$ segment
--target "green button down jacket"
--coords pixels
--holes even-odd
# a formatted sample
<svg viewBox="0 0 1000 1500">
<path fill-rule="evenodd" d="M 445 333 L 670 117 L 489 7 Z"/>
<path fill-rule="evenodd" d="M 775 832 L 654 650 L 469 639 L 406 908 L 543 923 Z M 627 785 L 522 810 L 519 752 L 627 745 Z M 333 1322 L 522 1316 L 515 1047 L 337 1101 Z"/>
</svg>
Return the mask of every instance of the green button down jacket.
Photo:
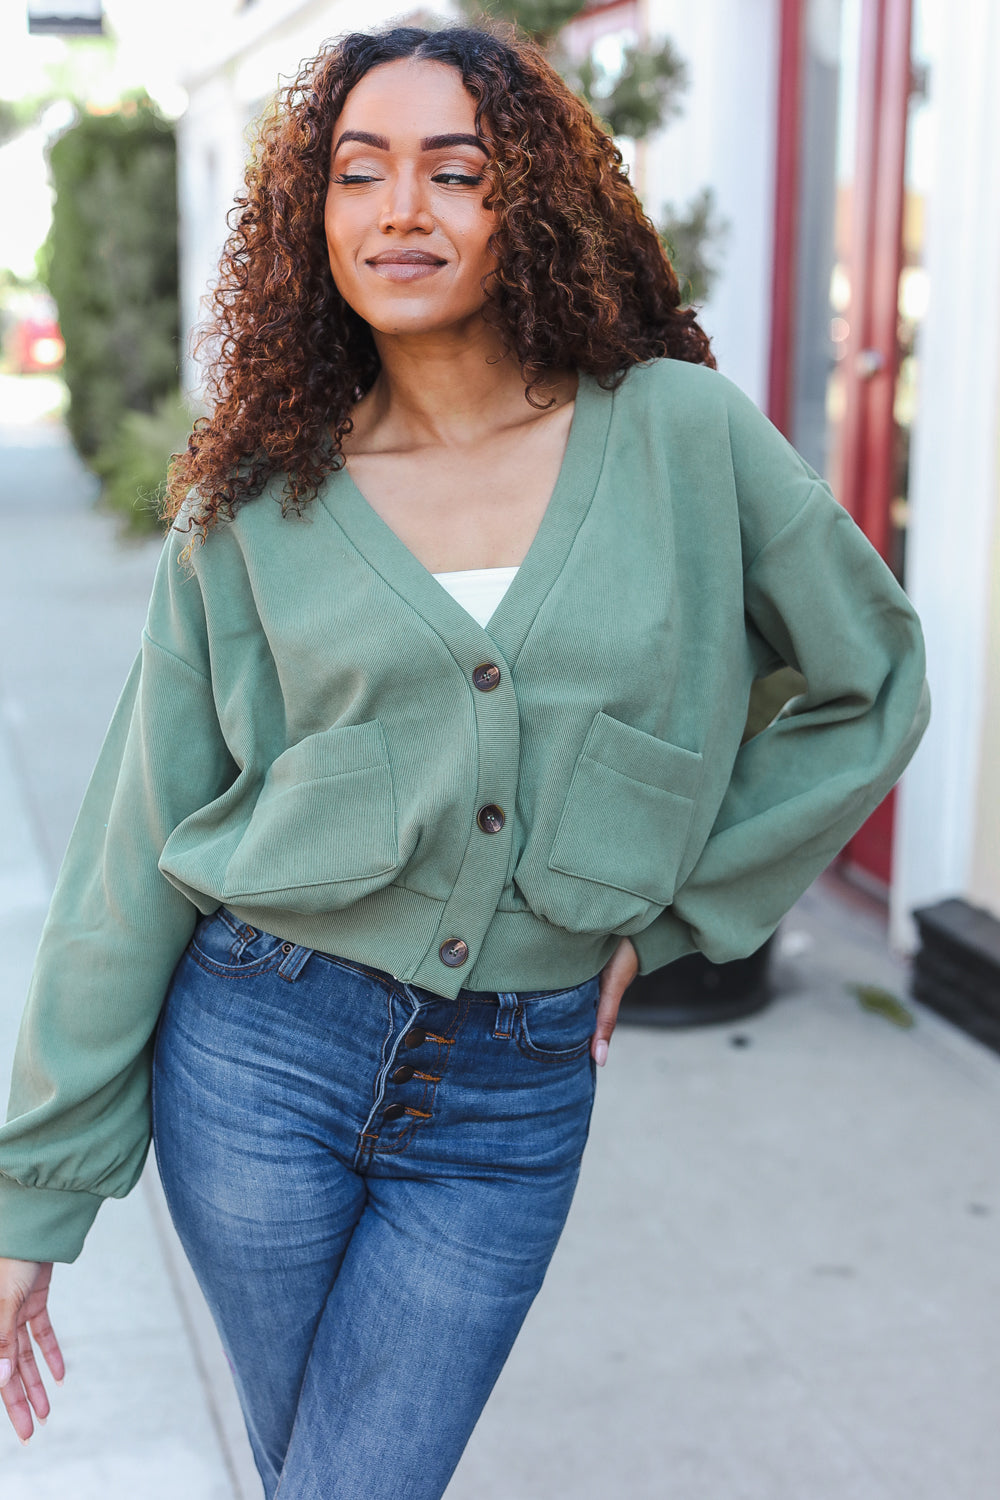
<svg viewBox="0 0 1000 1500">
<path fill-rule="evenodd" d="M 451 998 L 462 988 L 511 991 L 571 986 L 598 972 L 627 933 L 646 973 L 698 948 L 716 962 L 751 953 L 884 796 L 913 753 L 929 716 L 921 629 L 903 590 L 827 486 L 732 381 L 705 367 L 665 359 L 633 370 L 614 394 L 582 376 L 559 480 L 529 551 L 487 628 L 480 627 L 406 548 L 341 470 L 299 518 L 264 494 L 179 562 L 186 534 L 166 539 L 141 642 L 69 845 L 44 929 L 17 1050 L 8 1123 L 0 1131 L 0 1254 L 38 1260 L 75 1258 L 102 1198 L 129 1192 L 148 1148 L 151 1037 L 173 972 L 199 916 L 224 903 L 249 924 L 315 949 L 359 960 Z M 808 685 L 763 732 L 741 745 L 751 683 L 784 663 L 799 669 Z"/>
</svg>

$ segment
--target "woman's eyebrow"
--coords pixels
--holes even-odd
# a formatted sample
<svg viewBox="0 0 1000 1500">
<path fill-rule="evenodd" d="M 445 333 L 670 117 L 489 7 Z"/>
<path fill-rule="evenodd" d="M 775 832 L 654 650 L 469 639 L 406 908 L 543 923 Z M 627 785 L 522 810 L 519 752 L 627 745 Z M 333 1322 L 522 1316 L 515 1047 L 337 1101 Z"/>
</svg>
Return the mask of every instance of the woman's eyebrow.
<svg viewBox="0 0 1000 1500">
<path fill-rule="evenodd" d="M 449 148 L 453 146 L 468 145 L 478 148 L 486 155 L 490 154 L 486 143 L 476 135 L 460 133 L 449 133 L 424 138 L 421 142 L 421 150 L 430 151 Z"/>
<path fill-rule="evenodd" d="M 474 134 L 458 133 L 447 133 L 423 138 L 420 145 L 422 151 L 432 151 L 462 145 L 468 145 L 478 148 L 486 155 L 490 154 L 484 141 Z M 334 156 L 343 143 L 351 141 L 370 146 L 378 150 L 387 151 L 391 148 L 387 137 L 371 132 L 356 130 L 346 130 L 339 137 L 334 147 Z"/>
</svg>

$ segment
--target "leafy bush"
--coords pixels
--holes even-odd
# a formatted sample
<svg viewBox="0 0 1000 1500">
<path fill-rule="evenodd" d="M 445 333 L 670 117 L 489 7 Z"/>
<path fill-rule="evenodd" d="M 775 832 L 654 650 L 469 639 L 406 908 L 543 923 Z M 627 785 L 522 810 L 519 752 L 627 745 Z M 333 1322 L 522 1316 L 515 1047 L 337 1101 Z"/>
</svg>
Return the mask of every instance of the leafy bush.
<svg viewBox="0 0 1000 1500">
<path fill-rule="evenodd" d="M 127 533 L 136 535 L 153 533 L 162 529 L 159 517 L 159 503 L 165 482 L 170 456 L 184 448 L 194 417 L 178 390 L 174 391 L 157 402 L 153 414 L 130 410 L 121 418 L 115 431 L 91 459 L 91 466 L 102 481 L 101 503 L 121 516 Z"/>
<path fill-rule="evenodd" d="M 116 440 L 116 432 L 125 412 L 148 413 L 177 386 L 179 325 L 175 132 L 145 97 L 123 104 L 115 114 L 85 115 L 53 144 L 50 157 L 55 196 L 52 225 L 44 256 L 50 290 L 56 300 L 66 351 L 64 374 L 70 393 L 68 424 L 79 453 L 88 461 Z"/>
<path fill-rule="evenodd" d="M 587 0 L 459 0 L 460 8 L 472 26 L 499 19 L 514 23 L 547 51 L 549 57 L 571 88 L 586 100 L 612 136 L 643 140 L 682 113 L 681 97 L 689 85 L 689 68 L 672 42 L 666 38 L 622 47 L 620 66 L 609 72 L 593 45 L 583 58 L 571 59 L 560 35 L 566 26 L 589 11 Z M 713 190 L 704 187 L 684 208 L 667 203 L 658 232 L 681 283 L 681 306 L 699 305 L 708 299 L 719 271 L 716 261 L 731 224 L 717 212 Z"/>
</svg>

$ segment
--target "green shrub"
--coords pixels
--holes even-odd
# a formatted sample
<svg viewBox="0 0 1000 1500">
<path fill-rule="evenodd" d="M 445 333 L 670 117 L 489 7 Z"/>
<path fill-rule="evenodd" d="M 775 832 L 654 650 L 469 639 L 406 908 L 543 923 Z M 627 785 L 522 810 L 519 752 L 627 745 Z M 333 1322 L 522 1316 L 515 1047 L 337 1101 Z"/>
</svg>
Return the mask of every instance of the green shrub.
<svg viewBox="0 0 1000 1500">
<path fill-rule="evenodd" d="M 153 414 L 135 411 L 125 413 L 113 434 L 91 458 L 91 467 L 102 481 L 101 503 L 122 517 L 125 531 L 136 536 L 162 530 L 159 507 L 171 454 L 183 450 L 194 416 L 177 390 L 157 402 Z"/>
<path fill-rule="evenodd" d="M 157 402 L 178 385 L 178 287 L 175 132 L 146 99 L 138 99 L 107 115 L 86 115 L 54 143 L 49 156 L 55 192 L 52 226 L 43 258 L 66 346 L 64 375 L 71 395 L 67 422 L 78 451 L 88 461 L 115 439 L 124 412 L 152 413 Z"/>
</svg>

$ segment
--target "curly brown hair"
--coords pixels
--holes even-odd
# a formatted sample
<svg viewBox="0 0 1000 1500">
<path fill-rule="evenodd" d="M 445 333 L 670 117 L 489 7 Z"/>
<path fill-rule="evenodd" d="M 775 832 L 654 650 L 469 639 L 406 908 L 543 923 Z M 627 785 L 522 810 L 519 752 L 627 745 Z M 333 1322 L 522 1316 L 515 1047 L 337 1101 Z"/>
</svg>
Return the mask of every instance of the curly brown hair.
<svg viewBox="0 0 1000 1500">
<path fill-rule="evenodd" d="M 375 66 L 408 57 L 455 66 L 476 103 L 476 127 L 492 146 L 484 205 L 497 215 L 490 246 L 499 266 L 485 279 L 486 315 L 520 365 L 528 401 L 548 371 L 566 368 L 589 374 L 611 389 L 636 364 L 662 356 L 716 367 L 710 344 L 691 307 L 681 309 L 678 279 L 622 168 L 622 155 L 585 103 L 570 90 L 537 47 L 506 31 L 450 26 L 437 30 L 402 27 L 344 36 L 306 63 L 262 122 L 243 191 L 236 199 L 203 340 L 213 348 L 207 384 L 212 413 L 197 419 L 185 451 L 172 459 L 164 507 L 165 518 L 175 519 L 185 501 L 186 527 L 206 531 L 260 494 L 272 476 L 283 475 L 282 509 L 299 512 L 344 460 L 340 446 L 352 427 L 351 408 L 372 385 L 381 367 L 370 328 L 343 300 L 331 275 L 323 228 L 333 128 L 350 90 Z"/>
</svg>

